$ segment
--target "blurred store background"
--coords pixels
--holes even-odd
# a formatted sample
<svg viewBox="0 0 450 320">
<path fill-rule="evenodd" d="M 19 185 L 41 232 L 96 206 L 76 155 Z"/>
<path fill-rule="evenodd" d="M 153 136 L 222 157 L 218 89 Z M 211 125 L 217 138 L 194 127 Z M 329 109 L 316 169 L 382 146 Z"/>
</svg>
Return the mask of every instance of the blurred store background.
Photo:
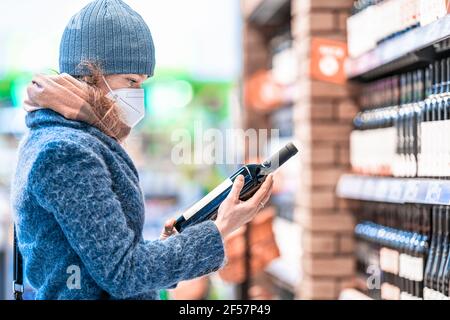
<svg viewBox="0 0 450 320">
<path fill-rule="evenodd" d="M 146 2 L 148 1 L 127 0 L 126 2 L 142 15 L 149 25 L 156 45 L 156 75 L 145 84 L 146 93 L 147 117 L 127 141 L 125 147 L 131 155 L 139 170 L 146 203 L 146 220 L 144 235 L 145 239 L 154 239 L 158 237 L 165 220 L 178 214 L 211 190 L 246 160 L 244 154 L 238 156 L 236 164 L 232 165 L 176 165 L 170 161 L 172 149 L 176 142 L 172 140 L 172 133 L 181 129 L 186 130 L 191 137 L 195 137 L 196 125 L 201 124 L 203 129 L 216 128 L 225 133 L 226 129 L 242 127 L 243 108 L 241 102 L 242 38 L 242 19 L 239 0 L 210 1 L 206 0 L 185 1 L 177 0 Z M 0 215 L 0 299 L 11 298 L 12 255 L 12 219 L 9 203 L 9 188 L 19 141 L 26 131 L 22 106 L 28 84 L 35 73 L 55 73 L 58 69 L 58 55 L 60 38 L 69 18 L 87 4 L 90 0 L 59 1 L 53 0 L 33 1 L 29 0 L 13 1 L 7 0 L 0 3 Z M 176 291 L 161 294 L 168 299 L 192 298 L 227 299 L 238 299 L 252 288 L 242 290 L 241 284 L 245 277 L 244 258 L 244 232 L 236 237 L 238 243 L 230 245 L 234 248 L 229 269 L 222 276 L 217 275 L 180 285 Z M 263 229 L 260 237 L 254 241 L 260 251 L 271 247 L 271 254 L 254 261 L 259 272 L 280 254 L 273 237 L 267 241 L 267 233 L 272 234 L 272 221 L 275 214 L 273 208 L 269 208 L 259 219 L 258 227 Z M 290 189 L 286 188 L 279 194 L 280 215 L 291 216 Z M 225 152 L 235 152 L 239 147 L 231 143 Z M 265 290 L 253 288 L 253 295 L 264 295 Z M 267 155 L 280 146 L 281 142 L 268 148 Z M 292 135 L 291 128 L 287 128 L 285 136 L 288 141 Z M 29 287 L 25 297 L 32 298 L 33 292 Z M 286 234 L 280 234 L 281 241 L 287 242 Z"/>
<path fill-rule="evenodd" d="M 361 108 L 384 107 L 397 103 L 393 97 L 400 89 L 391 84 L 396 75 L 423 67 L 450 48 L 447 39 L 450 35 L 446 0 L 176 0 L 152 1 L 125 0 L 149 23 L 156 45 L 157 74 L 145 84 L 148 116 L 127 141 L 126 147 L 139 168 L 146 204 L 145 239 L 157 239 L 164 220 L 176 215 L 216 186 L 241 163 L 260 160 L 241 153 L 236 165 L 176 165 L 169 160 L 174 143 L 170 137 L 175 130 L 185 129 L 195 137 L 195 123 L 201 123 L 203 128 L 275 129 L 279 130 L 279 138 L 268 143 L 267 156 L 288 141 L 294 141 L 301 152 L 277 174 L 275 191 L 270 203 L 248 228 L 240 230 L 226 241 L 229 263 L 225 269 L 211 276 L 180 284 L 176 290 L 162 293 L 164 299 L 349 299 L 375 297 L 367 287 L 365 266 L 375 264 L 365 253 L 371 251 L 354 240 L 356 217 L 361 203 L 343 198 L 361 199 L 354 194 L 378 194 L 373 190 L 344 174 L 352 170 L 359 174 L 374 174 L 373 165 L 383 166 L 375 175 L 393 175 L 386 167 L 390 160 L 379 156 L 385 152 L 404 152 L 391 144 L 379 146 L 376 141 L 390 141 L 390 136 L 368 136 L 351 131 L 366 129 L 360 122 L 372 119 L 358 114 Z M 70 16 L 84 6 L 89 0 L 55 1 L 1 0 L 0 8 L 0 299 L 10 298 L 12 263 L 11 258 L 12 220 L 9 204 L 9 187 L 18 143 L 25 130 L 22 104 L 27 84 L 35 72 L 50 73 L 57 69 L 59 39 Z M 236 152 L 241 146 L 230 143 L 225 152 Z M 408 161 L 401 172 L 411 172 L 412 164 Z M 365 155 L 370 151 L 374 159 Z"/>
</svg>

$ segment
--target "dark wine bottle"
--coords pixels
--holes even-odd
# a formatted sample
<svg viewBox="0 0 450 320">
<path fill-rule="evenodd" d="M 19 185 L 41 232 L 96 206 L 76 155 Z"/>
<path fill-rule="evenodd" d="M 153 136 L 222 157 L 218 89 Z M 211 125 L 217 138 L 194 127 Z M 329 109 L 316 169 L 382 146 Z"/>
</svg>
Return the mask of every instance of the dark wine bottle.
<svg viewBox="0 0 450 320">
<path fill-rule="evenodd" d="M 450 207 L 446 206 L 444 214 L 441 218 L 442 224 L 442 249 L 440 265 L 438 270 L 437 283 L 437 290 L 441 293 L 442 297 L 446 295 L 445 288 L 445 269 L 448 258 L 449 252 L 449 224 Z"/>
<path fill-rule="evenodd" d="M 426 264 L 425 272 L 424 277 L 424 300 L 430 300 L 432 295 L 432 269 L 434 260 L 436 256 L 435 254 L 437 245 L 437 236 L 436 229 L 437 231 L 438 210 L 438 206 L 433 206 L 432 211 L 432 216 L 431 223 L 432 225 L 431 243 Z"/>
<path fill-rule="evenodd" d="M 442 228 L 444 212 L 444 206 L 439 206 L 439 209 L 437 217 L 436 230 L 436 240 L 435 255 L 432 266 L 431 273 L 431 294 L 432 292 L 431 299 L 433 300 L 437 299 L 439 295 L 438 286 L 439 267 L 442 259 L 443 239 Z"/>
<path fill-rule="evenodd" d="M 447 257 L 444 266 L 444 268 L 441 279 L 441 292 L 444 297 L 446 297 L 446 301 L 450 299 L 450 212 L 446 217 L 445 225 L 447 229 L 446 228 L 447 253 Z"/>
<path fill-rule="evenodd" d="M 423 299 L 424 279 L 424 273 L 425 263 L 429 247 L 430 227 L 430 210 L 428 206 L 423 206 L 420 208 L 420 212 L 417 229 L 420 235 L 418 239 L 418 242 L 415 248 L 414 256 L 415 256 L 413 271 L 415 282 L 415 293 L 418 298 Z"/>
<path fill-rule="evenodd" d="M 240 194 L 240 200 L 246 200 L 253 196 L 257 191 L 270 173 L 272 173 L 298 152 L 297 148 L 291 143 L 289 143 L 269 159 L 261 164 L 249 164 L 243 166 L 213 190 L 183 213 L 177 220 L 175 224 L 175 228 L 178 232 L 182 232 L 186 228 L 210 219 L 214 219 L 217 213 L 219 206 L 228 195 L 235 180 L 240 175 L 244 176 L 244 185 Z"/>
</svg>

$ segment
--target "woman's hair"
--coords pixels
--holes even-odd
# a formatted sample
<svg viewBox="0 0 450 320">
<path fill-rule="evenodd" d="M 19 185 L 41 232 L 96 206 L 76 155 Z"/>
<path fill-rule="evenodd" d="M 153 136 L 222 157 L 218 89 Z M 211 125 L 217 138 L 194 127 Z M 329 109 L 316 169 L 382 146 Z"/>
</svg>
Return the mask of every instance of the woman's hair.
<svg viewBox="0 0 450 320">
<path fill-rule="evenodd" d="M 121 142 L 130 132 L 132 130 L 121 119 L 120 111 L 112 100 L 106 97 L 103 91 L 98 85 L 104 80 L 104 74 L 99 64 L 94 62 L 84 61 L 78 67 L 88 71 L 87 76 L 76 76 L 75 78 L 88 84 L 88 99 L 89 107 L 91 107 L 96 119 L 92 119 L 92 124 L 109 136 Z"/>
</svg>

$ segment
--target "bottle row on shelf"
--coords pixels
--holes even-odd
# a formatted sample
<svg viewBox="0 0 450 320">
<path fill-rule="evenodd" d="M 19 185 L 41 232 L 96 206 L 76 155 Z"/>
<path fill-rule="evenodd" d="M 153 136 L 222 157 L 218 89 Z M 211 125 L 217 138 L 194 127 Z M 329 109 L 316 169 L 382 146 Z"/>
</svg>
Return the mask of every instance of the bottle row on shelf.
<svg viewBox="0 0 450 320">
<path fill-rule="evenodd" d="M 365 88 L 361 102 L 363 109 L 354 119 L 355 130 L 351 134 L 350 140 L 351 150 L 350 158 L 353 170 L 358 173 L 402 177 L 450 177 L 450 58 L 434 61 L 426 69 L 420 69 L 378 81 L 369 85 Z"/>
<path fill-rule="evenodd" d="M 357 270 L 359 274 L 364 277 L 366 281 L 368 294 L 374 299 L 393 300 L 450 300 L 450 241 L 449 237 L 450 219 L 450 206 L 432 206 L 428 205 L 376 203 L 366 202 L 362 206 L 358 215 L 359 223 L 355 226 Z"/>
<path fill-rule="evenodd" d="M 353 11 L 353 15 L 349 17 L 347 22 L 349 53 L 351 57 L 357 57 L 373 49 L 379 44 L 384 41 L 395 37 L 417 27 L 427 25 L 441 18 L 447 14 L 448 10 L 448 0 L 359 0 L 354 2 Z"/>
</svg>

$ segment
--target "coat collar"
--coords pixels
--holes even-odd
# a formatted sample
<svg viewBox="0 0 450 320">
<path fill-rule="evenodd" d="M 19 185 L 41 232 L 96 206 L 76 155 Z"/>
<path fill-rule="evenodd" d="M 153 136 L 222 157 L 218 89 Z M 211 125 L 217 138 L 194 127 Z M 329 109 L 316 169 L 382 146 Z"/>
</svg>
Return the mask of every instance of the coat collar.
<svg viewBox="0 0 450 320">
<path fill-rule="evenodd" d="M 124 160 L 132 169 L 138 175 L 137 171 L 131 159 L 123 147 L 114 139 L 105 134 L 99 129 L 84 122 L 70 120 L 55 112 L 49 109 L 42 109 L 27 113 L 25 120 L 26 126 L 32 130 L 42 128 L 56 126 L 60 126 L 82 130 L 93 136 L 109 147 L 109 149 L 121 156 Z"/>
</svg>

